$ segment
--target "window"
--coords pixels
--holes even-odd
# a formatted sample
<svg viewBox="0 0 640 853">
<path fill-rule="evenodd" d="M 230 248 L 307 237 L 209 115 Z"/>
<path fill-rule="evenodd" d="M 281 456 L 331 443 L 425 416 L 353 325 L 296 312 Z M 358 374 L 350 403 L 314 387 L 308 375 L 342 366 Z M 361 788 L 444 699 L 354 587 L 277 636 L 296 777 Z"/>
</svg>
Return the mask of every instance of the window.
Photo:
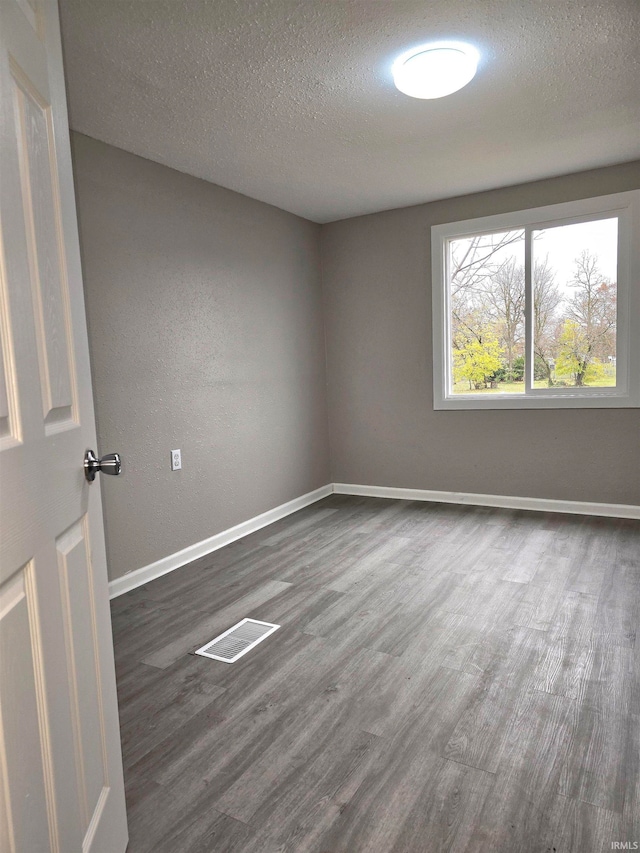
<svg viewBox="0 0 640 853">
<path fill-rule="evenodd" d="M 434 404 L 436 409 L 613 407 L 640 406 L 640 190 L 432 227 L 433 336 L 434 344 Z"/>
</svg>

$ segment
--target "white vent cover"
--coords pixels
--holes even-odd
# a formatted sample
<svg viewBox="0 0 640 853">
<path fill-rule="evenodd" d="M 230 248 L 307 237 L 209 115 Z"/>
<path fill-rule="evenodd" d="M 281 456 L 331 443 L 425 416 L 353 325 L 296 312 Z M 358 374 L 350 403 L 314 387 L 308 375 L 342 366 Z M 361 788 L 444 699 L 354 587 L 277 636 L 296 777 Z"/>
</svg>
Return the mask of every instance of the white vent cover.
<svg viewBox="0 0 640 853">
<path fill-rule="evenodd" d="M 232 664 L 253 648 L 281 626 L 252 619 L 246 618 L 235 625 L 196 651 L 195 654 Z"/>
</svg>

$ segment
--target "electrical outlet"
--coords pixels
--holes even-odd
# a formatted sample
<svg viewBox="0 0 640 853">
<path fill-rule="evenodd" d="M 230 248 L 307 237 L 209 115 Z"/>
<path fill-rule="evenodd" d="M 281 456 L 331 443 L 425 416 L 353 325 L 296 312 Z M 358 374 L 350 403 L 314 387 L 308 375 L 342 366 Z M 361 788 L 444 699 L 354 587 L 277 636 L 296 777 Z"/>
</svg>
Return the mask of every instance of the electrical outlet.
<svg viewBox="0 0 640 853">
<path fill-rule="evenodd" d="M 171 470 L 174 471 L 178 470 L 182 468 L 181 457 L 181 449 L 171 450 Z"/>
</svg>

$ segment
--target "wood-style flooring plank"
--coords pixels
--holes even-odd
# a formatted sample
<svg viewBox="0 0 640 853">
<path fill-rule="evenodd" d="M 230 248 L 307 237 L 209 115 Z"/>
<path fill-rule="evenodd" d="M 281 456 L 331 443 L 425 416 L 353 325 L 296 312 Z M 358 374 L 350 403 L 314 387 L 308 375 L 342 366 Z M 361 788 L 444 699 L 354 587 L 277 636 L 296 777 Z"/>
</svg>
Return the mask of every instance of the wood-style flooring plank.
<svg viewBox="0 0 640 853">
<path fill-rule="evenodd" d="M 558 609 L 551 622 L 551 626 L 548 632 L 549 639 L 553 642 L 570 637 L 580 644 L 587 646 L 592 646 L 598 599 L 596 596 L 571 590 L 567 590 L 560 595 Z"/>
<path fill-rule="evenodd" d="M 604 717 L 628 716 L 638 712 L 640 708 L 640 658 L 636 650 L 614 645 L 608 647 L 599 645 L 594 649 L 591 669 L 581 688 L 580 699 L 583 706 L 600 714 Z"/>
<path fill-rule="evenodd" d="M 607 568 L 615 557 L 615 543 L 614 532 L 607 520 L 595 518 L 588 527 L 583 525 L 583 533 L 579 549 L 580 555 L 574 554 L 573 570 L 568 579 L 567 589 L 588 595 L 597 596 L 601 590 Z"/>
<path fill-rule="evenodd" d="M 640 754 L 637 750 L 637 733 L 632 730 L 636 721 L 633 716 L 605 716 L 581 706 L 577 713 L 577 722 L 571 745 L 563 770 L 560 794 L 621 814 L 625 804 L 625 797 L 637 787 L 640 770 Z"/>
<path fill-rule="evenodd" d="M 454 722 L 477 686 L 477 680 L 467 674 L 441 669 L 439 678 L 434 680 L 419 704 L 408 712 L 402 726 L 380 750 L 377 758 L 340 817 L 322 839 L 322 845 L 315 849 L 346 853 L 352 851 L 392 850 L 404 832 L 410 832 L 414 810 L 422 797 L 428 799 L 435 783 L 443 787 L 438 796 L 447 797 L 446 789 L 452 796 L 450 775 L 442 770 L 447 764 L 441 754 Z M 471 778 L 476 780 L 480 773 L 471 770 Z M 418 851 L 425 847 L 405 848 Z M 470 771 L 462 771 L 464 777 Z M 424 836 L 419 843 L 425 844 Z"/>
<path fill-rule="evenodd" d="M 252 828 L 211 808 L 206 790 L 190 801 L 177 796 L 175 791 L 152 782 L 146 784 L 144 796 L 134 805 L 128 796 L 127 802 L 130 839 L 126 853 L 217 853 L 244 853 L 255 832 Z"/>
<path fill-rule="evenodd" d="M 508 581 L 524 583 L 528 583 L 536 576 L 541 564 L 553 550 L 554 534 L 550 529 L 533 529 L 525 534 L 516 555 L 512 554 L 505 561 L 507 567 L 501 579 Z"/>
<path fill-rule="evenodd" d="M 621 838 L 626 839 L 640 839 L 640 771 L 637 764 L 640 753 L 640 714 L 635 713 L 630 716 L 630 727 L 629 731 L 631 737 L 629 747 L 632 762 L 636 762 L 635 771 L 631 769 L 627 774 L 627 784 L 624 801 Z"/>
<path fill-rule="evenodd" d="M 555 832 L 555 845 L 558 853 L 573 853 L 573 851 L 593 851 L 593 853 L 606 853 L 613 849 L 613 842 L 622 842 L 635 837 L 625 832 L 624 823 L 619 814 L 579 801 L 559 796 L 554 804 Z"/>
<path fill-rule="evenodd" d="M 581 700 L 592 670 L 596 650 L 592 646 L 581 643 L 580 639 L 570 635 L 557 637 L 553 635 L 543 645 L 541 655 L 535 666 L 532 676 L 531 685 L 535 690 Z"/>
<path fill-rule="evenodd" d="M 556 620 L 566 579 L 563 575 L 563 564 L 555 560 L 555 566 L 558 572 L 558 576 L 555 582 L 538 583 L 539 570 L 535 575 L 533 581 L 526 585 L 526 589 L 522 595 L 517 612 L 514 615 L 514 623 L 524 627 L 528 627 L 547 632 Z M 567 567 L 570 562 L 565 560 Z"/>
<path fill-rule="evenodd" d="M 557 797 L 562 776 L 573 742 L 578 722 L 577 717 L 578 713 L 575 701 L 563 696 L 541 693 L 534 690 L 524 694 L 514 708 L 514 712 L 506 727 L 506 735 L 501 746 L 501 757 L 496 773 L 508 777 L 517 789 L 525 794 L 527 798 L 541 805 L 549 803 Z"/>
<path fill-rule="evenodd" d="M 618 645 L 635 648 L 640 622 L 640 601 L 637 592 L 640 582 L 640 557 L 637 570 L 630 560 L 625 559 L 624 546 L 620 542 L 619 559 L 612 560 L 606 566 L 602 585 L 599 594 L 593 631 L 594 639 L 602 646 Z"/>
<path fill-rule="evenodd" d="M 529 703 L 529 694 L 532 689 L 532 672 L 540 653 L 538 632 L 522 629 L 498 630 L 492 631 L 491 640 L 485 648 L 481 647 L 478 662 L 473 657 L 469 664 L 469 671 L 480 671 L 481 687 L 471 699 L 446 746 L 444 756 L 458 762 L 494 773 L 498 770 L 503 752 L 508 746 L 511 719 L 521 713 L 521 707 Z"/>
<path fill-rule="evenodd" d="M 199 659 L 192 657 L 181 658 L 174 666 L 163 672 L 140 663 L 118 682 L 118 696 L 121 708 L 120 721 L 124 761 L 127 768 L 133 765 L 156 745 L 174 734 L 175 730 L 221 695 L 225 688 L 215 684 L 206 672 Z"/>
<path fill-rule="evenodd" d="M 623 820 L 619 814 L 556 794 L 532 796 L 513 773 L 506 772 L 495 775 L 484 800 L 483 809 L 464 838 L 459 836 L 457 847 L 449 849 L 466 853 L 569 853 L 604 853 L 611 850 L 612 841 L 625 839 Z"/>
</svg>

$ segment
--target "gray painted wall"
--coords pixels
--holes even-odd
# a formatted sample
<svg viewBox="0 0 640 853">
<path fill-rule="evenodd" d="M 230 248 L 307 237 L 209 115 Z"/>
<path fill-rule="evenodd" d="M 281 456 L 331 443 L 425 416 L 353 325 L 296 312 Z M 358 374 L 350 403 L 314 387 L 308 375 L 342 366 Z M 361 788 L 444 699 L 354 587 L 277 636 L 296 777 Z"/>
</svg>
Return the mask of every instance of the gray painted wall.
<svg viewBox="0 0 640 853">
<path fill-rule="evenodd" d="M 152 562 L 329 482 L 324 338 L 319 270 L 319 225 L 75 133 L 72 140 L 100 452 L 119 451 L 124 458 L 124 477 L 103 483 L 109 569 L 111 579 Z M 183 470 L 170 472 L 170 449 L 182 449 Z"/>
<path fill-rule="evenodd" d="M 321 235 L 327 352 L 332 479 L 336 482 L 587 501 L 640 504 L 640 410 L 434 411 L 432 402 L 430 226 L 436 224 L 526 208 L 640 187 L 640 162 L 346 220 L 323 226 Z"/>
</svg>

